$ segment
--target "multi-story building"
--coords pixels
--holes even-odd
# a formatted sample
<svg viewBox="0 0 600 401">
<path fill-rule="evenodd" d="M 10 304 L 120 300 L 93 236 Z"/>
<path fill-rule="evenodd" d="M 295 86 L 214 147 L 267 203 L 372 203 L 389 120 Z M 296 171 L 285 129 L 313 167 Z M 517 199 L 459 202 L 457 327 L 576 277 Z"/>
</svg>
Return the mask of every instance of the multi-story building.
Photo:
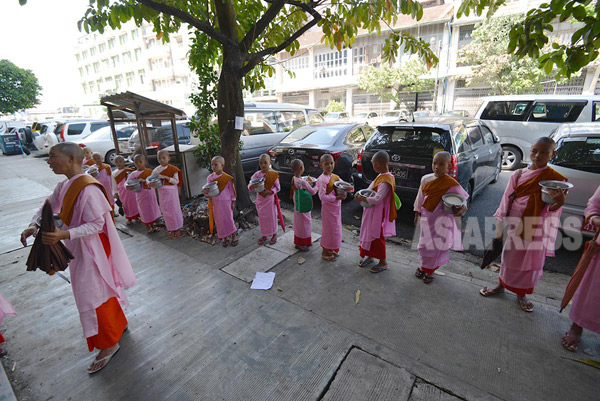
<svg viewBox="0 0 600 401">
<path fill-rule="evenodd" d="M 170 35 L 170 42 L 164 44 L 152 29 L 152 25 L 145 23 L 140 28 L 129 22 L 117 30 L 107 30 L 104 34 L 94 33 L 87 34 L 79 38 L 75 53 L 81 85 L 82 114 L 89 116 L 98 116 L 104 113 L 98 101 L 102 96 L 126 91 L 131 91 L 184 110 L 189 114 L 195 112 L 188 97 L 195 88 L 195 74 L 190 71 L 187 55 L 191 42 L 184 27 L 176 33 Z"/>
</svg>

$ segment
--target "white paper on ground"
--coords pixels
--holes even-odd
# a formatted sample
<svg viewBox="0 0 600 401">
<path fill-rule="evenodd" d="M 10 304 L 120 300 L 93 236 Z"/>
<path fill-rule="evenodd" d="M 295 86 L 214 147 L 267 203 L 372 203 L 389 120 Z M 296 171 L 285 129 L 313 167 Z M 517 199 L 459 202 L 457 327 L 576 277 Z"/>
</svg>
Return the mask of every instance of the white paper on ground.
<svg viewBox="0 0 600 401">
<path fill-rule="evenodd" d="M 275 272 L 271 272 L 265 273 L 261 272 L 257 272 L 253 281 L 250 288 L 255 289 L 267 290 L 271 288 L 274 282 Z"/>
<path fill-rule="evenodd" d="M 244 129 L 243 125 L 244 121 L 244 117 L 236 116 L 235 119 L 235 130 L 242 130 Z"/>
</svg>

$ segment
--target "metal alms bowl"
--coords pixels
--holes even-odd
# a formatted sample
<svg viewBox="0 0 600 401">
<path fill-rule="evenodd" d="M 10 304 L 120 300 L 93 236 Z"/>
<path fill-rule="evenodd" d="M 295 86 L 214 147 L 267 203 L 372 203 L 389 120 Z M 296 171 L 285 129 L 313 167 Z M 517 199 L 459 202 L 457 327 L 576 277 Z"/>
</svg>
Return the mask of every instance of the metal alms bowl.
<svg viewBox="0 0 600 401">
<path fill-rule="evenodd" d="M 205 189 L 209 190 L 207 194 L 206 192 L 206 196 L 210 197 L 214 197 L 218 195 L 219 195 L 220 192 L 218 186 L 218 182 L 216 181 L 212 181 L 214 182 L 210 182 L 206 183 L 202 188 L 204 192 Z"/>
<path fill-rule="evenodd" d="M 363 196 L 363 197 L 367 198 L 372 197 L 376 195 L 376 191 L 368 189 L 365 189 L 358 191 L 357 195 Z M 361 201 L 360 204 L 365 208 L 369 208 L 374 206 L 366 202 Z"/>
<path fill-rule="evenodd" d="M 131 191 L 135 193 L 135 192 L 139 192 L 143 189 L 142 188 L 141 184 L 138 179 L 130 179 L 126 181 L 125 185 L 126 189 Z"/>
<path fill-rule="evenodd" d="M 95 178 L 97 178 L 99 174 L 99 171 L 97 167 L 92 167 L 94 166 L 90 167 L 85 171 L 86 173 L 86 174 L 90 175 Z"/>
<path fill-rule="evenodd" d="M 316 185 L 317 179 L 316 179 L 313 177 L 308 175 L 306 176 L 302 176 L 301 178 L 306 181 L 314 187 Z"/>
<path fill-rule="evenodd" d="M 459 194 L 453 193 L 449 194 L 442 195 L 443 209 L 447 214 L 458 214 L 466 203 L 466 198 Z"/>
<path fill-rule="evenodd" d="M 159 178 L 157 177 L 159 176 L 150 176 L 146 181 L 148 185 L 149 186 L 157 189 L 162 187 L 163 185 L 163 180 Z"/>
<path fill-rule="evenodd" d="M 549 204 L 553 204 L 554 202 L 550 195 L 548 191 L 549 188 L 554 189 L 559 189 L 567 190 L 573 188 L 573 184 L 568 182 L 553 180 L 546 180 L 539 183 L 542 188 L 541 190 L 542 194 L 541 195 L 542 201 Z"/>
<path fill-rule="evenodd" d="M 349 191 L 351 191 L 353 188 L 352 184 L 345 182 L 340 180 L 334 183 L 335 191 L 336 191 L 336 195 L 342 195 Z"/>
<path fill-rule="evenodd" d="M 265 183 L 265 179 L 264 177 L 262 178 L 257 178 L 250 180 L 250 184 L 260 184 L 252 190 L 255 192 L 261 192 L 265 190 L 264 181 Z"/>
</svg>

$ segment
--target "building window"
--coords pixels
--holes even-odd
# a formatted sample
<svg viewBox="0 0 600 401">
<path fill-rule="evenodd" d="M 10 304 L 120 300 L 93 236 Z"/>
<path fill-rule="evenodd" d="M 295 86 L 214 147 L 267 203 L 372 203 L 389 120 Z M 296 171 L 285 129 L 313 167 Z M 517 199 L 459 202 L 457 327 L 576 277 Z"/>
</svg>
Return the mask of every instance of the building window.
<svg viewBox="0 0 600 401">
<path fill-rule="evenodd" d="M 148 38 L 150 39 L 146 39 L 145 44 L 145 48 L 148 49 L 152 47 L 156 44 L 156 40 L 153 38 Z"/>
<path fill-rule="evenodd" d="M 82 59 L 85 59 L 83 60 L 87 59 L 88 53 L 87 49 L 86 51 L 85 49 L 82 53 Z"/>
<path fill-rule="evenodd" d="M 79 69 L 80 77 L 83 77 L 84 76 L 84 72 L 83 67 L 80 67 Z"/>
<path fill-rule="evenodd" d="M 88 84 L 89 92 L 92 93 L 94 92 L 94 88 L 95 86 L 93 81 L 90 81 Z"/>
<path fill-rule="evenodd" d="M 353 48 L 353 63 L 356 65 L 365 64 L 366 62 L 366 48 L 364 47 L 361 47 L 357 48 Z"/>
<path fill-rule="evenodd" d="M 119 39 L 120 45 L 124 45 L 128 40 L 128 35 L 129 34 L 125 33 L 121 35 L 120 34 Z"/>
<path fill-rule="evenodd" d="M 110 63 L 109 59 L 103 59 L 102 62 L 103 67 L 106 71 L 107 70 L 110 68 Z"/>
<path fill-rule="evenodd" d="M 90 65 L 86 65 L 85 67 L 86 75 L 89 75 L 90 73 Z"/>
<path fill-rule="evenodd" d="M 472 33 L 474 29 L 475 25 L 471 24 L 472 25 L 468 25 L 460 26 L 459 30 L 458 47 L 460 49 L 471 42 L 473 40 L 472 37 Z"/>
<path fill-rule="evenodd" d="M 84 94 L 87 94 L 87 85 L 86 83 L 82 83 L 82 87 Z"/>
<path fill-rule="evenodd" d="M 307 54 L 303 56 L 293 57 L 283 61 L 282 64 L 283 68 L 290 71 L 296 71 L 309 68 L 309 58 Z"/>
<path fill-rule="evenodd" d="M 120 64 L 120 60 L 118 55 L 111 57 L 112 62 L 112 66 L 115 67 L 116 67 Z"/>
<path fill-rule="evenodd" d="M 106 77 L 104 80 L 104 81 L 106 84 L 106 86 L 105 86 L 108 90 L 112 90 L 113 88 L 112 83 L 113 85 L 113 81 L 112 77 Z"/>
<path fill-rule="evenodd" d="M 131 57 L 131 52 L 129 51 L 122 54 L 123 58 L 123 62 L 126 64 L 130 64 L 132 60 Z"/>
<path fill-rule="evenodd" d="M 347 75 L 347 49 L 341 50 L 343 51 L 332 52 L 316 55 L 314 57 L 314 78 L 326 78 Z"/>
<path fill-rule="evenodd" d="M 182 46 L 183 45 L 183 41 L 182 37 L 177 37 L 176 40 L 176 44 L 177 42 L 178 46 Z"/>
<path fill-rule="evenodd" d="M 139 36 L 139 31 L 136 29 L 135 29 L 131 31 L 131 36 L 132 40 L 134 40 L 138 38 Z"/>
<path fill-rule="evenodd" d="M 123 78 L 121 74 L 115 76 L 115 85 L 117 90 L 121 88 L 122 84 L 122 80 Z"/>
<path fill-rule="evenodd" d="M 141 55 L 141 48 L 137 48 L 134 50 L 135 60 L 138 61 L 139 61 L 139 59 Z"/>
<path fill-rule="evenodd" d="M 76 54 L 75 55 L 77 63 L 78 62 L 80 61 L 80 54 L 78 53 Z"/>
<path fill-rule="evenodd" d="M 97 48 L 94 47 L 90 48 L 90 56 L 93 57 L 94 57 L 96 53 L 96 49 Z"/>
<path fill-rule="evenodd" d="M 98 47 L 99 53 L 103 53 L 106 49 L 106 44 L 104 43 L 100 43 Z"/>
<path fill-rule="evenodd" d="M 102 91 L 102 85 L 103 81 L 102 79 L 98 79 L 96 82 L 97 86 L 97 91 L 100 92 Z"/>
<path fill-rule="evenodd" d="M 133 72 L 130 72 L 126 73 L 126 82 L 128 87 L 132 86 L 134 83 L 134 74 Z"/>
<path fill-rule="evenodd" d="M 140 79 L 140 83 L 143 84 L 144 84 L 145 78 L 145 70 L 143 69 L 139 70 L 138 71 L 138 75 Z"/>
<path fill-rule="evenodd" d="M 115 46 L 115 40 L 116 39 L 112 38 L 108 40 L 108 47 L 109 49 L 113 49 Z"/>
</svg>

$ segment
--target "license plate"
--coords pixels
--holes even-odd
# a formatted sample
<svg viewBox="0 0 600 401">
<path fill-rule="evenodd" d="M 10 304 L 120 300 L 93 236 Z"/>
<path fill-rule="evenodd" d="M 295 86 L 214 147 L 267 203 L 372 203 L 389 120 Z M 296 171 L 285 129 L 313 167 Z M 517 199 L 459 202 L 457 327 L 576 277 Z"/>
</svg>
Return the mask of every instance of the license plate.
<svg viewBox="0 0 600 401">
<path fill-rule="evenodd" d="M 584 219 L 582 226 L 581 231 L 593 233 L 595 233 L 597 229 L 597 227 L 591 223 L 591 221 L 586 223 Z"/>
<path fill-rule="evenodd" d="M 408 177 L 408 168 L 393 167 L 391 170 L 392 174 L 398 179 L 407 179 Z"/>
</svg>

